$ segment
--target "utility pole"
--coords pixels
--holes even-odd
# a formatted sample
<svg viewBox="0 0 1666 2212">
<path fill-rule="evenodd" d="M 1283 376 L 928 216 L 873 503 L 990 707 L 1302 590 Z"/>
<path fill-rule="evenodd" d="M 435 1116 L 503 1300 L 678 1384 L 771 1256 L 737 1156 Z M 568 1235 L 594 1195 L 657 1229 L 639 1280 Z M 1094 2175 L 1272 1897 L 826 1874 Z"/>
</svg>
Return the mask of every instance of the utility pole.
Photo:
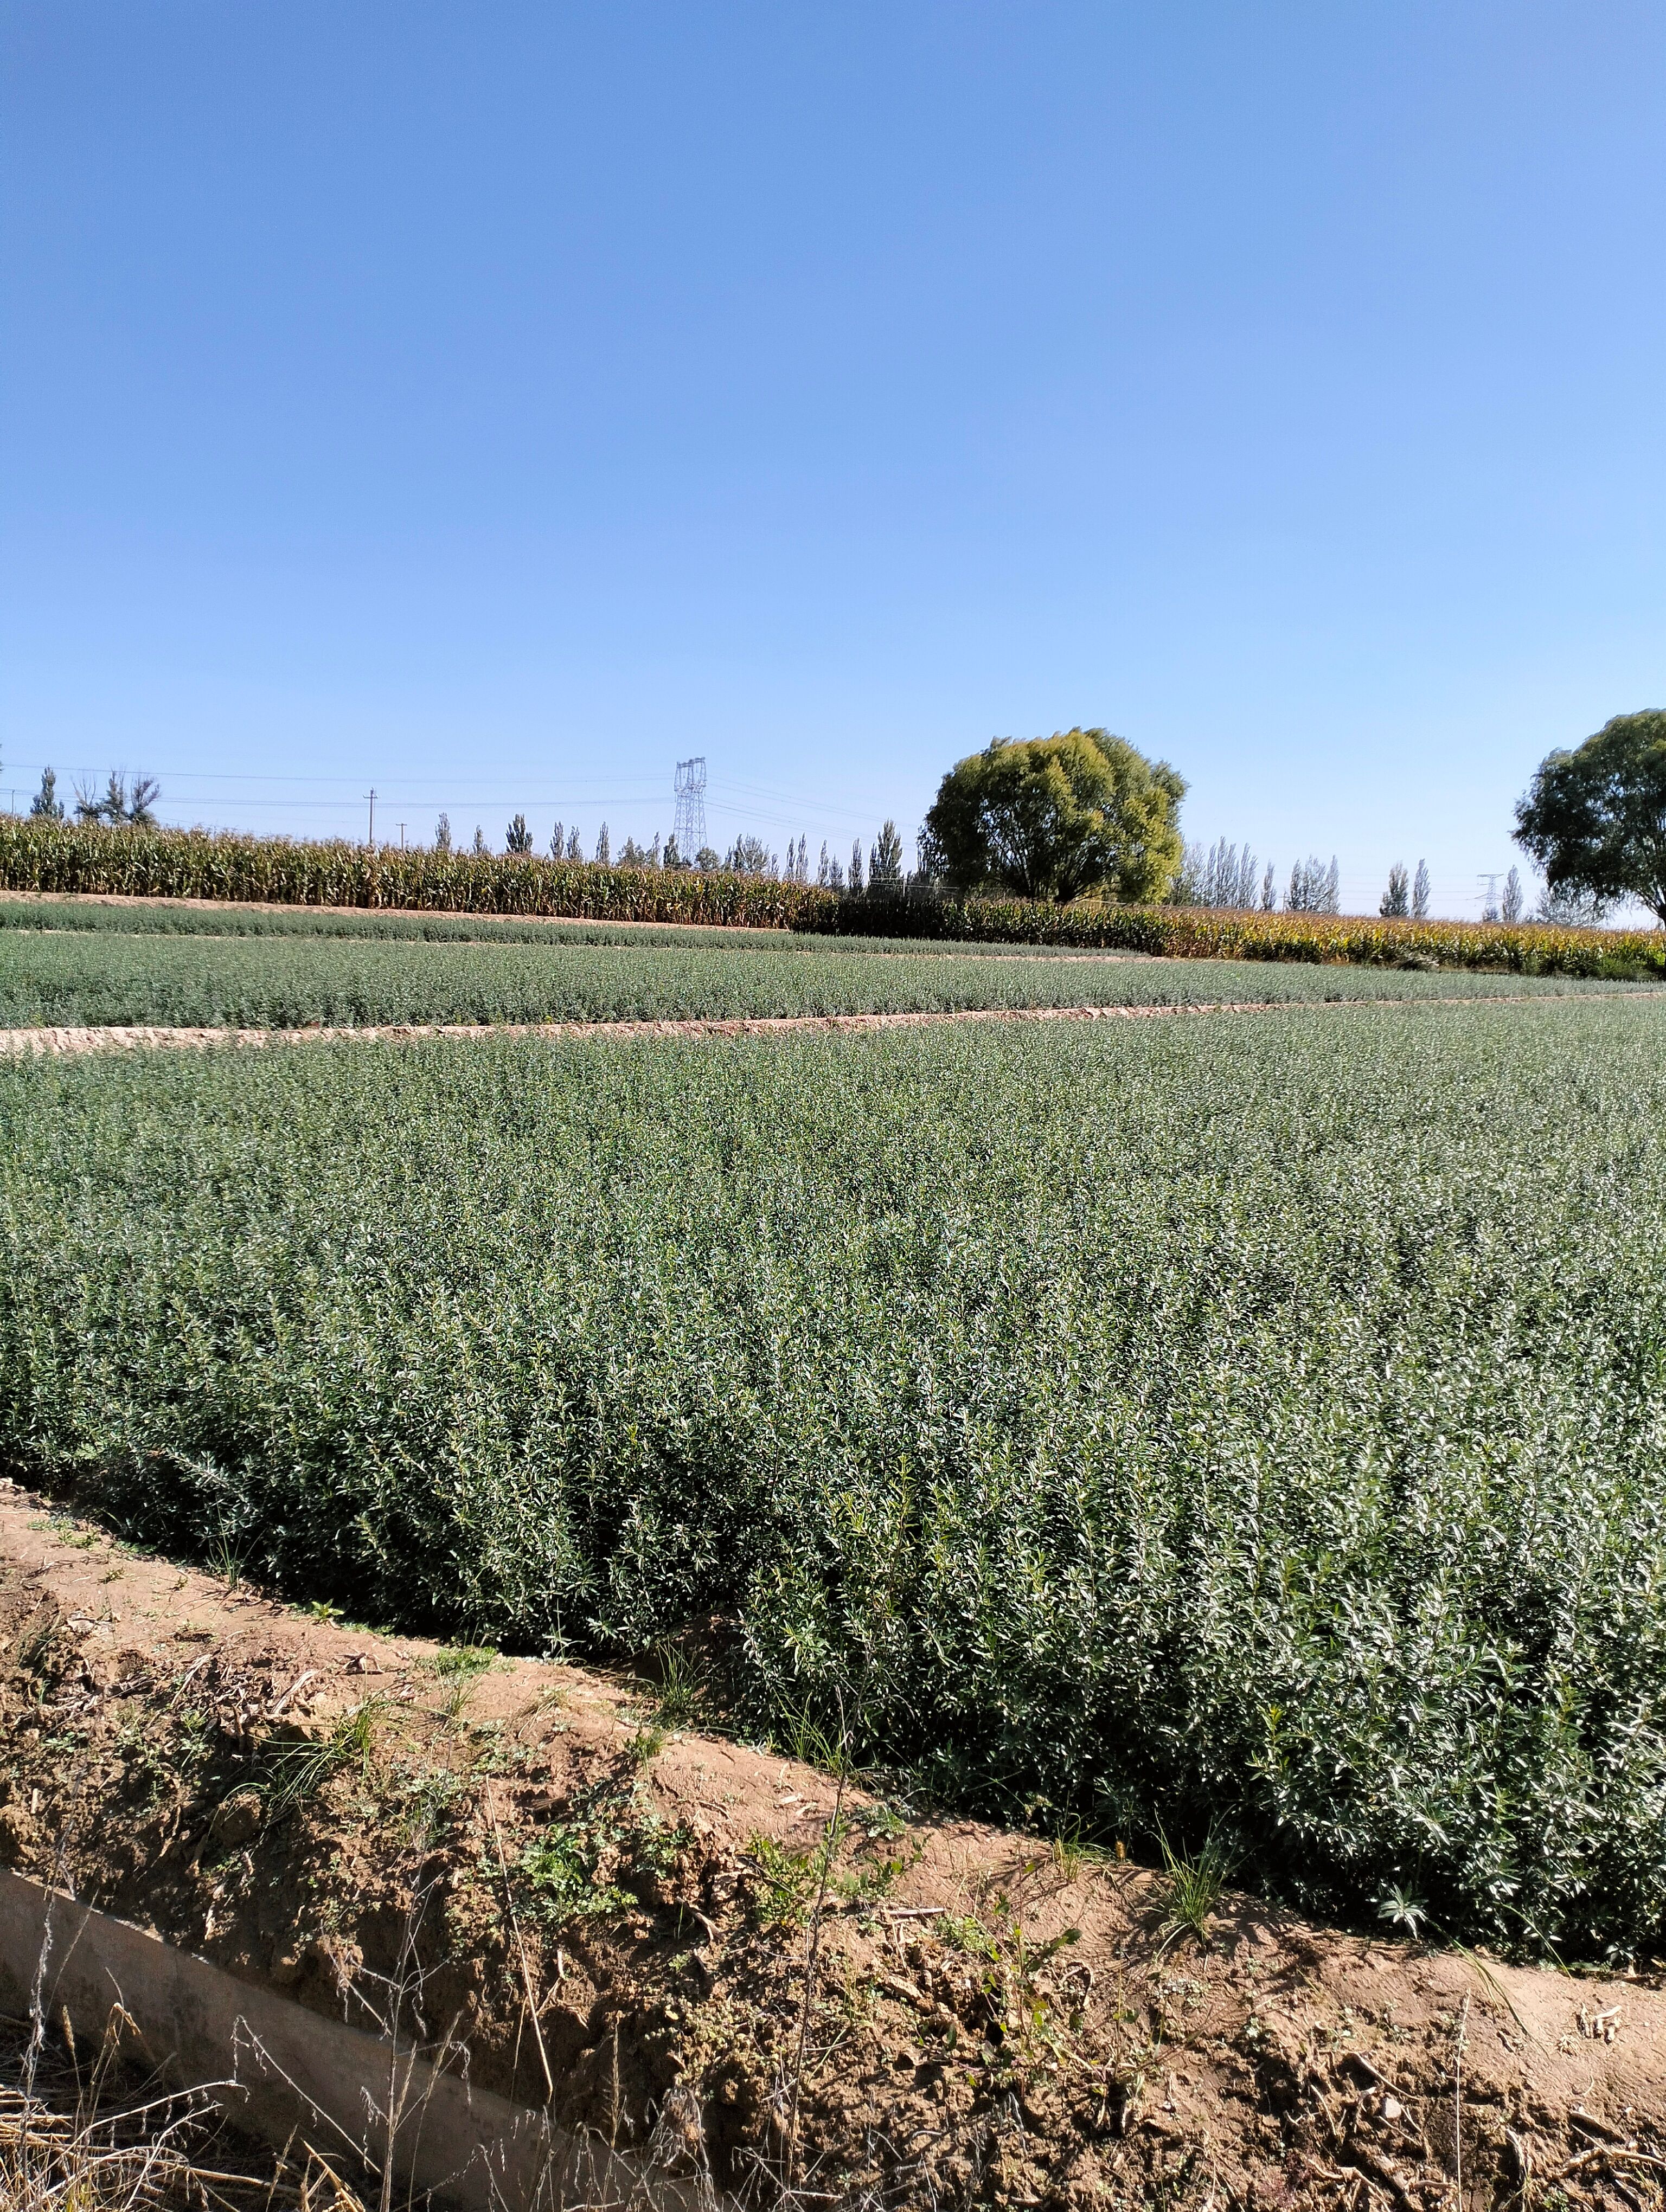
<svg viewBox="0 0 1666 2212">
<path fill-rule="evenodd" d="M 677 763 L 674 775 L 674 818 L 673 835 L 684 865 L 690 863 L 707 842 L 705 798 L 707 785 L 707 765 L 703 756 Z"/>
<path fill-rule="evenodd" d="M 369 805 L 369 823 L 368 842 L 369 848 L 374 852 L 374 811 L 376 793 L 373 786 L 368 795 Z"/>
<path fill-rule="evenodd" d="M 402 822 L 398 824 L 400 837 L 400 847 L 402 853 L 405 850 L 405 823 Z"/>
</svg>

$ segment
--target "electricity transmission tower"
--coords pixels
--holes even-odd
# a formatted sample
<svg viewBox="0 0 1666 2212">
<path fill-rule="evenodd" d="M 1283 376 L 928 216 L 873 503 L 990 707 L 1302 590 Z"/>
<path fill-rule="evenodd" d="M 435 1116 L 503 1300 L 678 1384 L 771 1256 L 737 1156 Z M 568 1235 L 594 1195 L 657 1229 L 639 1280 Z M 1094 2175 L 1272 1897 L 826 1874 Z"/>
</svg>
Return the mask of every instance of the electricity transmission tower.
<svg viewBox="0 0 1666 2212">
<path fill-rule="evenodd" d="M 676 763 L 674 781 L 675 811 L 673 835 L 679 853 L 685 860 L 691 860 L 707 844 L 705 797 L 707 777 L 705 757 L 698 757 Z"/>
</svg>

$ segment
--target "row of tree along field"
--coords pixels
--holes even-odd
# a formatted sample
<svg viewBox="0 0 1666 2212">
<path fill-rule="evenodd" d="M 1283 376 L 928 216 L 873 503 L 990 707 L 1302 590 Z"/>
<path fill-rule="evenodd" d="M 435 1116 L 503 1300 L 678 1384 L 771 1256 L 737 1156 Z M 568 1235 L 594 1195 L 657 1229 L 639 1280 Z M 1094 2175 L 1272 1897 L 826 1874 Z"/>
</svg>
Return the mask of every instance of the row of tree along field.
<svg viewBox="0 0 1666 2212">
<path fill-rule="evenodd" d="M 1064 902 L 954 889 L 916 877 L 858 893 L 733 872 L 648 871 L 514 855 L 380 848 L 192 830 L 112 829 L 0 817 L 0 889 L 14 891 L 265 902 L 283 905 L 771 929 L 899 939 L 1125 950 L 1170 957 L 1495 969 L 1529 974 L 1619 977 L 1666 974 L 1666 936 L 1660 932 L 1340 915 L 1321 913 L 1125 904 L 1091 896 Z"/>
<path fill-rule="evenodd" d="M 1341 915 L 1340 865 L 1334 856 L 1328 867 L 1315 856 L 1295 863 L 1281 900 L 1274 866 L 1270 860 L 1262 874 L 1257 857 L 1247 843 L 1242 848 L 1223 839 L 1209 848 L 1190 844 L 1170 896 L 1174 905 L 1275 912 Z M 1414 874 L 1404 863 L 1392 866 L 1378 910 L 1385 918 L 1430 919 L 1432 889 L 1427 863 L 1420 859 Z M 1560 925 L 1600 927 L 1608 908 L 1591 896 L 1545 889 L 1535 919 Z M 1527 890 L 1518 868 L 1511 866 L 1499 891 L 1495 885 L 1482 917 L 1485 921 L 1516 924 L 1527 918 Z"/>
<path fill-rule="evenodd" d="M 1167 902 L 1274 913 L 1280 906 L 1274 866 L 1257 879 L 1255 855 L 1222 842 L 1207 853 L 1182 846 L 1177 817 L 1187 785 L 1167 763 L 1152 763 L 1108 731 L 1079 729 L 1023 744 L 1000 740 L 957 764 L 944 779 L 919 841 L 921 872 L 964 893 L 998 888 L 1036 899 L 1069 901 L 1091 893 L 1141 905 Z M 1577 749 L 1548 755 L 1516 811 L 1516 841 L 1546 874 L 1547 906 L 1541 918 L 1554 922 L 1596 921 L 1612 907 L 1638 901 L 1666 923 L 1666 711 L 1617 716 Z M 1295 864 L 1282 904 L 1285 913 L 1338 914 L 1339 866 L 1312 859 Z M 1393 867 L 1379 911 L 1384 919 L 1426 920 L 1430 898 L 1427 867 L 1420 861 L 1415 878 L 1403 864 Z M 1514 867 L 1487 920 L 1512 925 L 1523 920 L 1526 891 Z"/>
</svg>

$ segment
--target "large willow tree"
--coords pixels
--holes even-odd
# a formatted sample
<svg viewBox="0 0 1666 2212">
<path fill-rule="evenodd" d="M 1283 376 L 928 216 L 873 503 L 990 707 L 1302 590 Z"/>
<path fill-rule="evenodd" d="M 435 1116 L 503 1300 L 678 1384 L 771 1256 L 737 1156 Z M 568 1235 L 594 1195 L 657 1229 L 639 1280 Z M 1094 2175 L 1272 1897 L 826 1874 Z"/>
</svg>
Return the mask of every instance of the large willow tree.
<svg viewBox="0 0 1666 2212">
<path fill-rule="evenodd" d="M 931 866 L 960 889 L 998 887 L 1038 899 L 1067 900 L 1090 890 L 1103 890 L 1122 900 L 1143 903 L 1164 899 L 1183 861 L 1177 813 L 1187 785 L 1167 763 L 1150 762 L 1126 741 L 1103 729 L 1077 729 L 1031 741 L 994 740 L 984 750 L 960 761 L 945 775 L 926 819 L 923 854 Z"/>
<path fill-rule="evenodd" d="M 1610 902 L 1633 897 L 1649 907 L 1666 925 L 1666 711 L 1656 709 L 1616 716 L 1575 750 L 1554 751 L 1541 765 L 1531 789 L 1517 807 L 1517 839 L 1543 868 L 1550 890 Z"/>
</svg>

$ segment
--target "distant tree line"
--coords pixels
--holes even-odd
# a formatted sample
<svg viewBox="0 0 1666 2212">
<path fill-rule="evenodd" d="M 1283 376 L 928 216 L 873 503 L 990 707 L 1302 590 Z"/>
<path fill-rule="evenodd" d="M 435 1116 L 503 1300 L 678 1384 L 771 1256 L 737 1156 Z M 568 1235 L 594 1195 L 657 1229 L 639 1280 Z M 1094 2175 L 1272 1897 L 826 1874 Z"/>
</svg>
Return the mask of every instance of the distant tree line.
<svg viewBox="0 0 1666 2212">
<path fill-rule="evenodd" d="M 125 770 L 112 769 L 102 793 L 94 786 L 77 781 L 75 787 L 74 816 L 82 823 L 151 829 L 157 826 L 155 806 L 161 794 L 158 781 L 150 776 L 135 776 L 130 785 Z M 65 805 L 58 795 L 55 768 L 44 767 L 40 787 L 32 802 L 29 813 L 33 819 L 63 822 L 66 817 Z"/>
<path fill-rule="evenodd" d="M 861 891 L 866 884 L 885 890 L 905 882 L 903 841 L 894 822 L 887 818 L 864 854 L 861 839 L 854 840 L 848 866 L 823 843 L 813 878 L 806 836 L 788 842 L 785 860 L 753 835 L 742 834 L 724 854 L 708 844 L 690 856 L 680 852 L 675 837 L 655 834 L 648 847 L 628 836 L 615 855 L 608 823 L 600 823 L 592 853 L 587 856 L 579 827 L 555 822 L 547 849 L 550 860 L 633 869 L 721 872 L 843 890 Z M 532 856 L 536 844 L 523 812 L 515 813 L 506 826 L 503 850 L 511 856 Z M 442 812 L 437 819 L 433 850 L 446 855 L 455 850 L 449 816 Z M 482 827 L 476 825 L 471 850 L 480 856 L 492 850 Z"/>
<path fill-rule="evenodd" d="M 1339 863 L 1334 856 L 1328 866 L 1313 856 L 1294 863 L 1281 899 L 1274 862 L 1268 860 L 1262 873 L 1257 857 L 1247 842 L 1241 848 L 1223 839 L 1207 850 L 1200 843 L 1188 846 L 1170 896 L 1177 905 L 1247 911 L 1253 910 L 1335 915 L 1341 912 Z"/>
</svg>

